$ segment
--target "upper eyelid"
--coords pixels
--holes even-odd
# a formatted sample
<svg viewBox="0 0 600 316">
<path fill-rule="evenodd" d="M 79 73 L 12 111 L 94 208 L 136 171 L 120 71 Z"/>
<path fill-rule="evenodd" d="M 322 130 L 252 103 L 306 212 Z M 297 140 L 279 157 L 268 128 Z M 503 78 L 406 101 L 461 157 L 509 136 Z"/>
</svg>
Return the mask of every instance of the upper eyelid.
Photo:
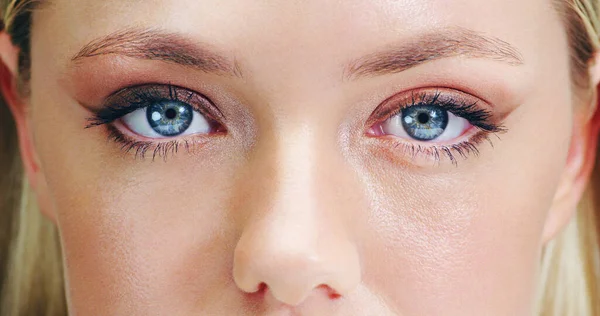
<svg viewBox="0 0 600 316">
<path fill-rule="evenodd" d="M 390 117 L 398 113 L 402 109 L 412 105 L 416 105 L 422 103 L 433 104 L 442 106 L 445 104 L 458 103 L 466 105 L 477 103 L 479 107 L 484 108 L 489 107 L 481 104 L 486 104 L 488 103 L 472 95 L 454 89 L 444 88 L 432 88 L 430 89 L 424 88 L 410 91 L 397 93 L 385 100 L 374 110 L 366 123 L 367 128 Z"/>
<path fill-rule="evenodd" d="M 159 99 L 171 99 L 184 102 L 191 105 L 195 109 L 210 120 L 223 124 L 225 117 L 223 113 L 208 97 L 201 93 L 171 84 L 159 84 L 148 83 L 120 89 L 105 99 L 104 104 L 95 114 L 99 114 L 108 109 L 118 109 L 121 115 L 113 120 L 104 122 L 109 123 L 136 110 L 147 106 L 147 101 L 155 101 Z M 440 105 L 457 103 L 461 105 L 472 106 L 481 103 L 488 103 L 476 97 L 464 92 L 450 88 L 422 88 L 395 94 L 384 101 L 373 111 L 366 123 L 367 130 L 376 123 L 381 122 L 399 112 L 405 107 L 422 103 Z M 100 125 L 92 123 L 88 127 Z M 130 106 L 136 102 L 140 102 L 135 106 Z M 186 92 L 190 95 L 185 96 Z"/>
<path fill-rule="evenodd" d="M 211 119 L 222 123 L 226 118 L 222 111 L 213 103 L 211 99 L 201 93 L 181 87 L 169 84 L 149 84 L 145 84 L 123 88 L 106 98 L 103 108 L 100 111 L 109 107 L 124 109 L 130 109 L 129 113 L 141 108 L 147 106 L 146 102 L 151 101 L 155 101 L 155 99 L 167 99 L 180 101 L 190 105 L 197 111 Z M 131 104 L 137 105 L 131 108 Z"/>
</svg>

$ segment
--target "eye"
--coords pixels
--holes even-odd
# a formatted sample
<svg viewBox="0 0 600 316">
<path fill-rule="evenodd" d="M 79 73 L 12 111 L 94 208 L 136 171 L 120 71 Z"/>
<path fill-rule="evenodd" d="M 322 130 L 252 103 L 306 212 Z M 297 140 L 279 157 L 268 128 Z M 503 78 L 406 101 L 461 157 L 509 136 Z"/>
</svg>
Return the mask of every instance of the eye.
<svg viewBox="0 0 600 316">
<path fill-rule="evenodd" d="M 127 87 L 117 91 L 107 98 L 88 120 L 87 128 L 106 126 L 108 139 L 116 142 L 121 150 L 127 153 L 133 153 L 136 158 L 145 158 L 146 154 L 150 153 L 153 161 L 156 157 L 161 157 L 166 160 L 167 156 L 177 154 L 180 147 L 185 148 L 190 154 L 193 147 L 199 148 L 205 144 L 228 135 L 228 130 L 225 126 L 226 118 L 221 110 L 204 94 L 185 88 L 168 84 L 146 84 L 135 86 Z M 202 137 L 193 137 L 200 134 Z M 190 137 L 178 137 L 190 135 Z"/>
<path fill-rule="evenodd" d="M 448 111 L 436 105 L 414 105 L 401 110 L 401 112 L 391 117 L 382 123 L 380 127 L 383 134 L 388 135 L 393 135 L 398 137 L 427 142 L 435 140 L 438 141 L 447 141 L 455 139 L 461 136 L 472 126 L 466 119 L 459 117 Z"/>
<path fill-rule="evenodd" d="M 123 124 L 133 132 L 144 137 L 151 138 L 166 138 L 194 134 L 207 134 L 211 132 L 211 127 L 209 122 L 203 115 L 196 111 L 189 105 L 179 101 L 165 100 L 134 111 L 122 117 Z"/>
<path fill-rule="evenodd" d="M 378 139 L 382 142 L 372 143 L 389 146 L 393 153 L 403 157 L 408 157 L 417 164 L 424 162 L 421 158 L 430 158 L 436 162 L 446 158 L 456 166 L 458 156 L 466 159 L 471 154 L 479 156 L 479 146 L 487 140 L 491 144 L 490 135 L 502 133 L 507 131 L 494 111 L 492 105 L 470 94 L 458 90 L 447 88 L 440 88 L 434 89 L 424 88 L 403 93 L 399 93 L 387 99 L 376 108 L 367 121 L 365 133 L 368 137 Z"/>
</svg>

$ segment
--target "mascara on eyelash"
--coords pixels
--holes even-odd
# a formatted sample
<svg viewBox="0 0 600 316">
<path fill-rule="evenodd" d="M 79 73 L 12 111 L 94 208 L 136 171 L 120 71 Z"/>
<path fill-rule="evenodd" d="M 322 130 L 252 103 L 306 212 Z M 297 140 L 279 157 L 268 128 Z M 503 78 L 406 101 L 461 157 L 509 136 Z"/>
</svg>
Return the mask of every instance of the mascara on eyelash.
<svg viewBox="0 0 600 316">
<path fill-rule="evenodd" d="M 166 162 L 169 155 L 175 155 L 180 151 L 181 147 L 190 153 L 192 146 L 190 142 L 186 140 L 173 140 L 162 143 L 154 143 L 147 141 L 137 141 L 130 139 L 117 130 L 114 126 L 108 125 L 109 134 L 108 138 L 121 145 L 120 148 L 124 155 L 131 153 L 135 154 L 133 158 L 142 160 L 151 155 L 151 160 L 155 161 L 157 157 L 162 158 L 162 160 Z"/>
<path fill-rule="evenodd" d="M 420 155 L 431 157 L 437 164 L 445 157 L 449 159 L 453 165 L 457 166 L 459 157 L 466 159 L 470 155 L 480 156 L 479 145 L 486 141 L 493 147 L 490 136 L 506 132 L 507 130 L 504 126 L 494 121 L 493 115 L 491 111 L 482 107 L 476 102 L 465 101 L 470 98 L 455 97 L 452 92 L 443 93 L 437 89 L 435 92 L 425 91 L 412 92 L 411 96 L 399 99 L 395 96 L 389 99 L 373 112 L 372 126 L 376 126 L 398 115 L 404 115 L 408 109 L 423 107 L 433 107 L 444 110 L 468 121 L 471 126 L 478 131 L 468 139 L 454 144 L 437 144 L 432 141 L 409 141 L 393 138 L 387 138 L 394 150 L 402 152 L 402 155 L 410 157 L 414 160 Z M 373 127 L 369 127 L 369 131 L 373 131 Z"/>
<path fill-rule="evenodd" d="M 144 85 L 125 88 L 108 97 L 104 106 L 93 114 L 93 116 L 87 119 L 88 123 L 85 128 L 90 128 L 102 125 L 110 124 L 126 115 L 131 113 L 139 109 L 145 108 L 152 104 L 165 101 L 171 101 L 191 104 L 192 99 L 197 98 L 205 98 L 202 96 L 196 96 L 196 93 L 170 84 L 164 85 L 158 85 L 146 84 Z M 215 117 L 225 117 L 218 108 L 214 107 L 209 100 L 202 102 L 202 106 L 192 106 L 195 110 L 216 121 Z"/>
<path fill-rule="evenodd" d="M 416 144 L 397 142 L 394 148 L 402 150 L 404 154 L 409 156 L 413 159 L 415 159 L 420 155 L 425 155 L 433 158 L 436 163 L 440 163 L 443 157 L 448 158 L 454 167 L 458 167 L 458 158 L 467 159 L 470 155 L 479 156 L 480 154 L 479 146 L 486 141 L 493 147 L 492 141 L 489 137 L 494 133 L 480 132 L 472 137 L 468 140 L 456 144 L 448 145 L 428 146 L 424 146 L 420 144 Z"/>
<path fill-rule="evenodd" d="M 119 91 L 107 99 L 107 104 L 101 109 L 95 112 L 93 116 L 87 119 L 89 123 L 85 128 L 89 128 L 101 125 L 109 124 L 128 114 L 145 107 L 153 103 L 163 101 L 167 99 L 163 96 L 154 87 L 141 88 L 137 88 L 126 88 Z M 178 94 L 170 92 L 175 88 L 169 85 L 169 98 L 177 98 Z M 179 101 L 178 99 L 173 101 Z"/>
<path fill-rule="evenodd" d="M 415 106 L 435 106 L 452 113 L 457 116 L 466 119 L 470 124 L 479 129 L 491 133 L 501 133 L 506 131 L 504 126 L 490 122 L 493 116 L 491 111 L 479 107 L 477 101 L 470 103 L 457 99 L 450 95 L 446 95 L 438 90 L 433 93 L 427 92 L 412 93 L 408 103 L 398 105 L 395 110 L 385 115 L 383 121 L 401 113 L 406 109 Z"/>
<path fill-rule="evenodd" d="M 135 138 L 120 130 L 114 122 L 140 109 L 150 108 L 154 105 L 166 102 L 177 102 L 198 112 L 207 119 L 216 134 L 223 134 L 226 130 L 219 120 L 212 118 L 217 117 L 224 119 L 222 112 L 205 97 L 198 93 L 171 85 L 146 84 L 122 89 L 107 98 L 103 107 L 93 112 L 93 116 L 88 119 L 88 124 L 85 129 L 103 125 L 107 128 L 108 140 L 116 142 L 124 154 L 132 153 L 136 159 L 143 159 L 149 156 L 153 161 L 159 157 L 166 161 L 168 156 L 175 155 L 182 149 L 191 152 L 195 146 L 206 141 L 197 139 L 193 140 L 183 138 L 167 137 L 158 141 L 151 141 Z"/>
</svg>

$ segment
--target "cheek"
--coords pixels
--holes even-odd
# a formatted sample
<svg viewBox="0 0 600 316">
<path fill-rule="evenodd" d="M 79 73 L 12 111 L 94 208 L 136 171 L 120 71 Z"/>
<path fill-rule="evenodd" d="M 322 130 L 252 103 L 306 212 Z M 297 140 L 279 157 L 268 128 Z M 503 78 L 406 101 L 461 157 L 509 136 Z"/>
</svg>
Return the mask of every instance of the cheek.
<svg viewBox="0 0 600 316">
<path fill-rule="evenodd" d="M 50 199 L 55 212 L 63 247 L 71 311 L 84 315 L 95 315 L 94 308 L 110 314 L 111 311 L 154 314 L 192 314 L 198 311 L 183 308 L 203 308 L 203 303 L 217 300 L 219 293 L 236 288 L 231 276 L 232 263 L 236 234 L 227 213 L 231 182 L 240 166 L 234 147 L 219 143 L 212 148 L 203 148 L 195 155 L 182 154 L 168 158 L 166 162 L 160 158 L 140 160 L 119 151 L 119 145 L 107 141 L 102 128 L 84 130 L 86 114 L 81 111 L 68 109 L 68 99 L 56 95 L 53 99 L 66 101 L 36 107 L 34 125 L 42 169 L 47 179 Z M 55 113 L 68 110 L 72 120 L 58 120 Z M 193 307 L 183 302 L 198 302 Z"/>
<path fill-rule="evenodd" d="M 499 315 L 526 315 L 530 313 L 541 250 L 542 230 L 565 162 L 570 134 L 570 109 L 558 100 L 540 100 L 524 105 L 505 122 L 510 131 L 497 139 L 492 136 L 493 147 L 484 143 L 481 147 L 481 155 L 458 161 L 458 166 L 436 171 L 435 167 L 417 172 L 382 162 L 362 161 L 365 182 L 369 183 L 372 205 L 368 240 L 371 241 L 365 255 L 366 281 L 388 295 L 388 299 L 410 309 L 401 309 L 409 314 L 442 314 L 447 315 L 486 314 L 492 305 Z M 541 103 L 546 109 L 535 108 Z"/>
<path fill-rule="evenodd" d="M 65 260 L 72 300 L 86 308 L 95 305 L 110 302 L 115 311 L 125 311 L 129 308 L 138 312 L 145 310 L 172 312 L 182 307 L 182 303 L 196 301 L 200 297 L 208 303 L 211 299 L 211 293 L 218 293 L 231 286 L 230 275 L 235 234 L 231 233 L 232 228 L 225 212 L 226 188 L 219 184 L 227 174 L 189 168 L 186 162 L 162 167 L 158 161 L 144 172 L 135 171 L 135 178 L 129 178 L 128 172 L 112 174 L 100 181 L 88 181 L 91 172 L 79 172 L 68 179 L 63 178 L 64 183 L 88 183 L 80 187 L 65 185 L 54 185 L 54 195 L 58 213 L 58 221 L 65 253 Z"/>
</svg>

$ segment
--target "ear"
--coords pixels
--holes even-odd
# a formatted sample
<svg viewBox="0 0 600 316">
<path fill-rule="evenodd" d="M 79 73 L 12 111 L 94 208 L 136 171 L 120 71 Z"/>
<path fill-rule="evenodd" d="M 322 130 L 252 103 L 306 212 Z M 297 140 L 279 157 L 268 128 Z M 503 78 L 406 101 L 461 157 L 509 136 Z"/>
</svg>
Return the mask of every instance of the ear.
<svg viewBox="0 0 600 316">
<path fill-rule="evenodd" d="M 543 239 L 544 244 L 554 238 L 569 222 L 577 211 L 578 204 L 589 182 L 596 160 L 597 145 L 600 128 L 600 111 L 598 111 L 600 74 L 600 55 L 597 54 L 589 71 L 594 93 L 590 99 L 590 104 L 575 105 L 582 108 L 581 110 L 575 110 L 571 142 L 568 157 L 559 186 L 555 195 L 553 203 L 545 223 Z"/>
<path fill-rule="evenodd" d="M 26 99 L 19 93 L 17 85 L 19 49 L 12 44 L 10 37 L 6 32 L 0 30 L 0 90 L 8 107 L 12 114 L 16 125 L 22 162 L 30 187 L 35 191 L 40 211 L 54 222 L 55 217 L 49 202 L 48 190 L 43 172 L 41 171 L 38 157 L 35 150 L 33 134 L 31 127 L 31 120 Z"/>
</svg>

